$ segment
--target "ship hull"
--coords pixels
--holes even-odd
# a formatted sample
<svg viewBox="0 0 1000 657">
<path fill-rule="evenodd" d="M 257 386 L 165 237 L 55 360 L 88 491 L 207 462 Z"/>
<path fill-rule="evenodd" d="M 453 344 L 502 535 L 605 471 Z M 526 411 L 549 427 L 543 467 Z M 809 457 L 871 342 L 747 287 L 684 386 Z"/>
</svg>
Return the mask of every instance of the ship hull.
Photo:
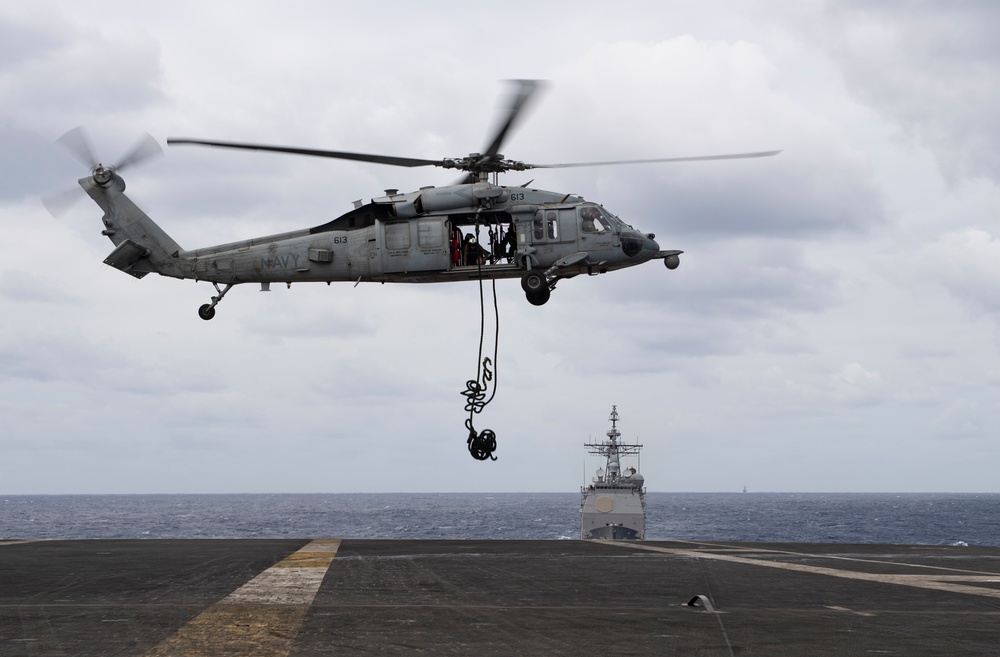
<svg viewBox="0 0 1000 657">
<path fill-rule="evenodd" d="M 611 489 L 604 487 L 585 489 L 581 510 L 581 538 L 586 539 L 627 540 L 643 539 L 645 534 L 644 496 L 640 491 L 633 489 Z"/>
<path fill-rule="evenodd" d="M 639 540 L 641 537 L 638 530 L 633 528 L 620 525 L 607 525 L 603 527 L 598 527 L 590 530 L 587 539 L 604 540 Z"/>
</svg>

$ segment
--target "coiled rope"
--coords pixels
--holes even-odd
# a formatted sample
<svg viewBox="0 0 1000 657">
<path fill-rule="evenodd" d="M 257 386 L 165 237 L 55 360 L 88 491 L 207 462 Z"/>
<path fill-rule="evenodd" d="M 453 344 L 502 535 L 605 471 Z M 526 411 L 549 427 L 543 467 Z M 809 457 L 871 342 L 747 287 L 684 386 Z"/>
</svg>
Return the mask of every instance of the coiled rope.
<svg viewBox="0 0 1000 657">
<path fill-rule="evenodd" d="M 496 280 L 492 280 L 493 305 L 495 316 L 495 333 L 493 358 L 483 356 L 483 350 L 485 331 L 485 303 L 483 287 L 482 264 L 477 257 L 479 277 L 480 315 L 481 320 L 476 379 L 467 381 L 467 388 L 461 393 L 466 399 L 465 410 L 470 416 L 464 421 L 468 432 L 467 445 L 471 455 L 477 460 L 496 459 L 493 453 L 497 449 L 496 434 L 489 428 L 477 433 L 474 424 L 474 416 L 482 412 L 495 396 L 497 383 L 497 362 L 499 335 L 499 315 L 496 291 Z M 479 225 L 478 217 L 475 225 L 476 243 L 479 244 Z M 492 381 L 493 387 L 488 399 L 486 398 L 488 386 Z"/>
</svg>

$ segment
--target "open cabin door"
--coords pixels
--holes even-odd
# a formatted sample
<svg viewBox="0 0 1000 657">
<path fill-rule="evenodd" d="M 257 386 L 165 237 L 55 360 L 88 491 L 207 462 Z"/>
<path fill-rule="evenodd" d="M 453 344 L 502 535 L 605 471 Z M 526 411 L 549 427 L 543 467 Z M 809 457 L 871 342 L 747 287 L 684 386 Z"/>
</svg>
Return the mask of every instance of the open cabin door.
<svg viewBox="0 0 1000 657">
<path fill-rule="evenodd" d="M 382 271 L 388 273 L 445 270 L 449 269 L 450 258 L 446 217 L 429 217 L 417 219 L 378 222 L 378 235 L 380 244 Z"/>
</svg>

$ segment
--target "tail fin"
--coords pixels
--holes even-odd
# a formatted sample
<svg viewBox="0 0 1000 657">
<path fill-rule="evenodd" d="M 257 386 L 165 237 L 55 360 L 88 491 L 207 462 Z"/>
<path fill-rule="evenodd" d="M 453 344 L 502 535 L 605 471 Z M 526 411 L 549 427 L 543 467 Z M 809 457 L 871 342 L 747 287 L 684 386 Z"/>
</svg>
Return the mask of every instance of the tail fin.
<svg viewBox="0 0 1000 657">
<path fill-rule="evenodd" d="M 115 248 L 103 262 L 137 278 L 141 278 L 147 274 L 153 272 L 166 276 L 182 278 L 181 261 L 178 257 L 181 247 L 124 194 L 125 186 L 124 180 L 115 173 L 104 183 L 97 175 L 79 180 L 79 184 L 104 212 L 103 222 L 106 228 L 101 232 L 115 244 Z"/>
</svg>

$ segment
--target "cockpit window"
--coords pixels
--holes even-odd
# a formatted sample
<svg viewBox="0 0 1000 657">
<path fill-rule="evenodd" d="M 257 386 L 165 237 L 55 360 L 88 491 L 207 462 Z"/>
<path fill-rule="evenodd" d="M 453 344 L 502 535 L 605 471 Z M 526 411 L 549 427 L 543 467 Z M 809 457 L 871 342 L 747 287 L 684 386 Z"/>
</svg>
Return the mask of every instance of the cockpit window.
<svg viewBox="0 0 1000 657">
<path fill-rule="evenodd" d="M 580 209 L 581 231 L 584 233 L 602 233 L 611 230 L 611 222 L 597 206 L 585 206 Z"/>
<path fill-rule="evenodd" d="M 617 216 L 607 211 L 605 208 L 601 207 L 602 214 L 609 219 L 612 225 L 619 228 L 624 227 L 630 227 Z"/>
</svg>

